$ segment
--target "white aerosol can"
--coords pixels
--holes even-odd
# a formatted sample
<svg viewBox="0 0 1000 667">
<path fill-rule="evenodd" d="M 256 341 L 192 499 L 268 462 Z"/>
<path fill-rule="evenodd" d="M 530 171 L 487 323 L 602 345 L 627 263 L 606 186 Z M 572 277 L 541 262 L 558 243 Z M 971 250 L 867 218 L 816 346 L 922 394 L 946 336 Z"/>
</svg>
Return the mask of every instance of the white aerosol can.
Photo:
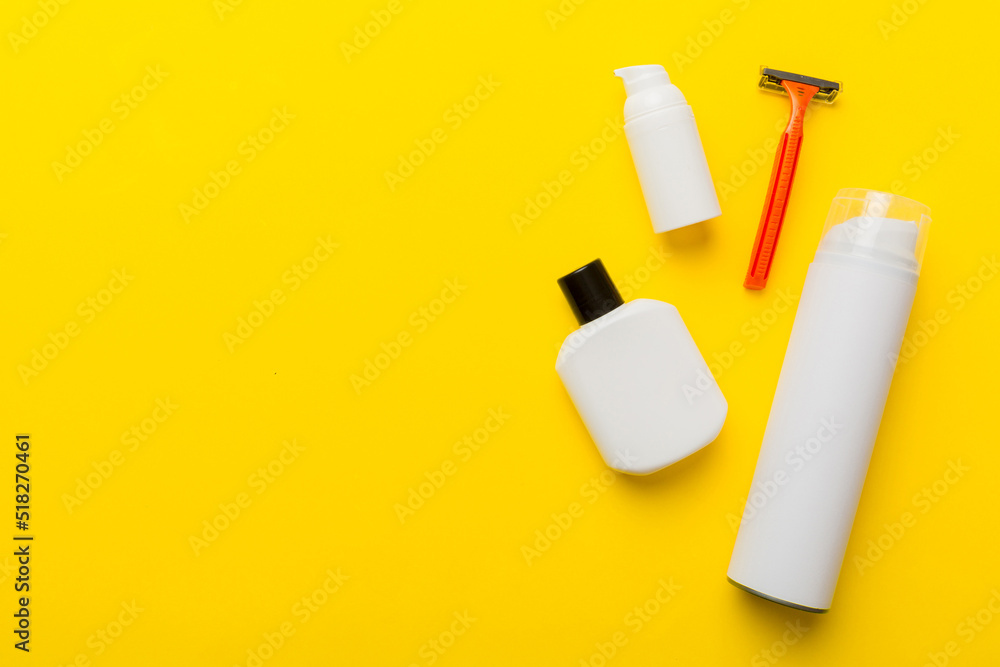
<svg viewBox="0 0 1000 667">
<path fill-rule="evenodd" d="M 834 198 L 817 252 L 806 278 L 728 572 L 729 580 L 740 588 L 776 602 L 807 611 L 821 612 L 829 610 L 914 297 L 930 223 L 930 209 L 917 202 L 887 193 L 861 189 L 843 189 Z"/>
</svg>

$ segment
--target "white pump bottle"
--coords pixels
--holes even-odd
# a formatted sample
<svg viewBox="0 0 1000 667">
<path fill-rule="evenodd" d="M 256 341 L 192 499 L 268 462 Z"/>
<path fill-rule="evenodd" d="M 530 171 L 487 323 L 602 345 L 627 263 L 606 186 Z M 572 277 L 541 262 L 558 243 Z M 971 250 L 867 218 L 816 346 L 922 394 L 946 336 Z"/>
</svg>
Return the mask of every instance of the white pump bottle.
<svg viewBox="0 0 1000 667">
<path fill-rule="evenodd" d="M 623 80 L 627 96 L 624 115 L 624 128 L 644 197 L 655 232 L 664 232 L 720 216 L 721 211 L 692 110 L 679 88 L 673 84 L 662 65 L 640 65 L 617 69 L 614 73 Z"/>
</svg>

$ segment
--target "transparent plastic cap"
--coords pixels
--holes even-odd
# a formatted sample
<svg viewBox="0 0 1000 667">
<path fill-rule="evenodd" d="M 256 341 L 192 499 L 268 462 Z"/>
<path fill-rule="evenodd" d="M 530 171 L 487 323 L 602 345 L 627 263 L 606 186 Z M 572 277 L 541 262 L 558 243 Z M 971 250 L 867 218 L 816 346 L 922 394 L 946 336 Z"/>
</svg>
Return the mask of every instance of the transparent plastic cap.
<svg viewBox="0 0 1000 667">
<path fill-rule="evenodd" d="M 868 259 L 885 265 L 906 270 L 919 276 L 931 221 L 929 207 L 908 198 L 875 190 L 849 188 L 840 190 L 832 202 L 818 251 Z"/>
</svg>

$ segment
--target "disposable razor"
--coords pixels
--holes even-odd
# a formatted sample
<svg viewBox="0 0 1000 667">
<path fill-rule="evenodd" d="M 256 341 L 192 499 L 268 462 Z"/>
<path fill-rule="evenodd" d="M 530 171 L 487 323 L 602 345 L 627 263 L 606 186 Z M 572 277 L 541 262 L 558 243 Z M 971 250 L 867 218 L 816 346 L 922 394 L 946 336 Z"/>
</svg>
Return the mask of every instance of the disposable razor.
<svg viewBox="0 0 1000 667">
<path fill-rule="evenodd" d="M 765 202 L 744 284 L 747 289 L 763 289 L 766 284 L 782 226 L 795 174 L 803 136 L 802 126 L 807 105 L 812 99 L 829 104 L 835 101 L 843 89 L 842 83 L 785 72 L 761 66 L 758 86 L 765 90 L 787 94 L 791 101 L 790 117 L 774 162 Z"/>
</svg>

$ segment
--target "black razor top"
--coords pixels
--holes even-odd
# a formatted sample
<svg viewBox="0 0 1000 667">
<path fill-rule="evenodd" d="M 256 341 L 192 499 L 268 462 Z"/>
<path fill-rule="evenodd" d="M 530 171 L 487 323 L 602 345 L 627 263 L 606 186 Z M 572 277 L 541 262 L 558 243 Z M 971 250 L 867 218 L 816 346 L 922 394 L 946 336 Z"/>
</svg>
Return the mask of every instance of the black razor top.
<svg viewBox="0 0 1000 667">
<path fill-rule="evenodd" d="M 785 93 L 781 84 L 784 80 L 818 87 L 819 91 L 814 99 L 821 102 L 832 103 L 843 89 L 843 84 L 840 82 L 821 79 L 774 69 L 762 66 L 760 70 L 760 76 L 759 87 L 776 92 Z"/>
</svg>

